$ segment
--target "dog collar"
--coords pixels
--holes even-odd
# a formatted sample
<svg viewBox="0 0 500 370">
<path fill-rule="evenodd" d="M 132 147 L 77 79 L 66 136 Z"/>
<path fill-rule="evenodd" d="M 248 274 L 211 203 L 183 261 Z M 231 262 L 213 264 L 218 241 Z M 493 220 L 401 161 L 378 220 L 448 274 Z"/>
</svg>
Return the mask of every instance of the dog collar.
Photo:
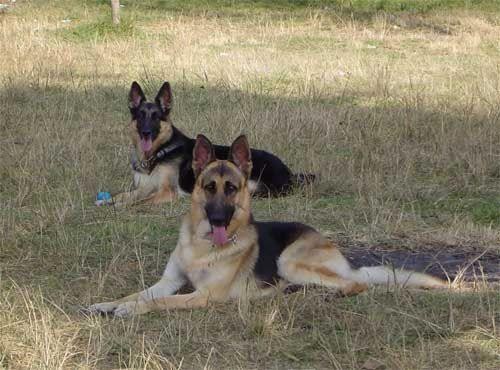
<svg viewBox="0 0 500 370">
<path fill-rule="evenodd" d="M 229 238 L 228 239 L 228 243 L 230 242 L 234 245 L 236 245 L 237 239 L 238 241 L 237 235 L 236 233 L 234 234 Z M 214 244 L 212 244 L 212 248 L 216 248 L 218 247 Z"/>
<path fill-rule="evenodd" d="M 237 235 L 236 233 L 234 234 L 229 239 L 228 237 L 228 241 L 233 242 L 231 243 L 236 244 L 237 240 Z"/>
<path fill-rule="evenodd" d="M 162 159 L 168 155 L 175 151 L 184 145 L 183 143 L 174 143 L 161 149 L 157 152 L 147 159 L 139 161 L 133 161 L 132 164 L 133 169 L 137 171 L 146 171 L 151 172 L 154 167 L 157 161 Z"/>
<path fill-rule="evenodd" d="M 173 143 L 168 146 L 164 148 L 159 150 L 154 157 L 156 157 L 156 159 L 162 159 L 176 150 L 184 146 L 184 144 L 180 142 L 176 143 Z"/>
</svg>

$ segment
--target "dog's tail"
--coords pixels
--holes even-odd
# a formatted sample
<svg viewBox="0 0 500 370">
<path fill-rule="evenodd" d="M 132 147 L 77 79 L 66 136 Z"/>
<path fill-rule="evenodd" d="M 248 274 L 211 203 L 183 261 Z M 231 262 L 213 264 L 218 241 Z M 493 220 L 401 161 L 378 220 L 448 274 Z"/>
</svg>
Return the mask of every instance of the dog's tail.
<svg viewBox="0 0 500 370">
<path fill-rule="evenodd" d="M 357 282 L 372 285 L 376 284 L 381 285 L 398 285 L 407 287 L 432 289 L 449 287 L 445 281 L 427 274 L 385 266 L 371 266 L 369 267 L 362 267 L 358 269 L 352 269 L 350 273 L 352 279 Z"/>
<path fill-rule="evenodd" d="M 316 175 L 315 174 L 305 173 L 299 173 L 295 174 L 292 174 L 291 179 L 292 183 L 301 186 L 311 185 L 316 179 Z"/>
</svg>

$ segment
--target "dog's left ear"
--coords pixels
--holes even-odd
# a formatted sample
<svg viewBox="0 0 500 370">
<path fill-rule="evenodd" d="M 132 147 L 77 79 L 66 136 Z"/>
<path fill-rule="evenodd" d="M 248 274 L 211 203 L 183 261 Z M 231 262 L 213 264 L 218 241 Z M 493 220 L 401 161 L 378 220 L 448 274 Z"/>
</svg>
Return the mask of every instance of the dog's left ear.
<svg viewBox="0 0 500 370">
<path fill-rule="evenodd" d="M 249 179 L 251 173 L 252 167 L 251 152 L 249 144 L 245 135 L 242 135 L 235 139 L 231 146 L 229 156 L 229 160 L 233 162 L 243 173 Z"/>
<path fill-rule="evenodd" d="M 196 139 L 195 145 L 193 150 L 193 154 L 192 167 L 196 178 L 205 168 L 206 168 L 208 164 L 216 160 L 215 152 L 213 148 L 212 144 L 208 138 L 203 135 L 199 134 Z"/>
<path fill-rule="evenodd" d="M 169 114 L 173 104 L 173 97 L 171 89 L 169 82 L 164 82 L 157 95 L 155 99 L 156 104 L 161 108 L 162 114 L 162 120 L 166 120 Z"/>
</svg>

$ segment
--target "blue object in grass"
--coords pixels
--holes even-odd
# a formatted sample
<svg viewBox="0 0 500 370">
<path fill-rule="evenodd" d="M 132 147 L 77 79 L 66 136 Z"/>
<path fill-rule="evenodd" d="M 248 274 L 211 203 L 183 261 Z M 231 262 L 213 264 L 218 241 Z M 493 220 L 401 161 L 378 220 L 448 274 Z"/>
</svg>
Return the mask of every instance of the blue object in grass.
<svg viewBox="0 0 500 370">
<path fill-rule="evenodd" d="M 112 203 L 112 197 L 110 193 L 108 192 L 98 192 L 95 203 L 98 206 Z"/>
</svg>

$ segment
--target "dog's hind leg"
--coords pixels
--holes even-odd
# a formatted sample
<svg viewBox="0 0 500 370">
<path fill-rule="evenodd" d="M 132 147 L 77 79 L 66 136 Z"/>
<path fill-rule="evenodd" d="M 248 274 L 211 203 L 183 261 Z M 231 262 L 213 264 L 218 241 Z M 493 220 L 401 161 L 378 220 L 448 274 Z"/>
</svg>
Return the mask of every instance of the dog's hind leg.
<svg viewBox="0 0 500 370">
<path fill-rule="evenodd" d="M 335 289 L 343 295 L 352 295 L 360 293 L 364 291 L 369 287 L 366 284 L 357 282 L 348 278 L 351 269 L 348 263 L 335 246 L 320 235 L 314 232 L 310 232 L 301 237 L 285 249 L 278 261 L 278 274 L 292 284 L 306 285 L 307 284 L 316 284 Z"/>
<path fill-rule="evenodd" d="M 447 284 L 443 281 L 427 274 L 399 269 L 392 269 L 386 266 L 370 266 L 353 269 L 347 260 L 341 253 L 334 244 L 314 231 L 304 235 L 285 249 L 278 261 L 280 275 L 292 283 L 297 284 L 305 284 L 309 283 L 322 285 L 339 289 L 345 295 L 355 294 L 367 289 L 368 285 L 378 284 L 385 285 L 399 285 L 416 288 L 448 288 Z"/>
</svg>

